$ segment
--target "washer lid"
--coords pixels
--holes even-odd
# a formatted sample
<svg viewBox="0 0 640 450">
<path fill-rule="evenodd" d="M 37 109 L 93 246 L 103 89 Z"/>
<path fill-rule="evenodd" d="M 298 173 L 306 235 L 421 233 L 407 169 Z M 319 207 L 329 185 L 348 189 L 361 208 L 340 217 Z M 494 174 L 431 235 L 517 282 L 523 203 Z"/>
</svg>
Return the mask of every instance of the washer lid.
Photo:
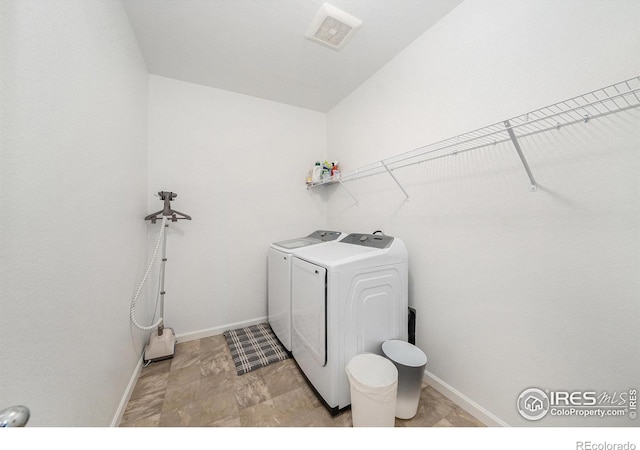
<svg viewBox="0 0 640 450">
<path fill-rule="evenodd" d="M 342 233 L 338 231 L 317 230 L 305 237 L 297 238 L 278 242 L 271 244 L 283 249 L 290 250 L 296 249 L 326 242 L 330 242 L 339 239 L 342 235 Z"/>
<path fill-rule="evenodd" d="M 318 244 L 324 242 L 318 239 L 307 237 L 303 238 L 299 238 L 273 243 L 277 246 L 286 249 L 294 249 L 308 246 Z"/>
</svg>

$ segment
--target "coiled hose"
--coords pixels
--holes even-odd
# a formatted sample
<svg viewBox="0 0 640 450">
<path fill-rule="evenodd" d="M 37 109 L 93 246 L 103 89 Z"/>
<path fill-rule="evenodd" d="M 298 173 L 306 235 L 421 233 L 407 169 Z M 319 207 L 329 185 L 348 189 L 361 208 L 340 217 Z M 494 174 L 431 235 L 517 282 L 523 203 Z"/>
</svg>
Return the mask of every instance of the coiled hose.
<svg viewBox="0 0 640 450">
<path fill-rule="evenodd" d="M 155 247 L 151 258 L 145 273 L 132 301 L 130 309 L 130 318 L 132 323 L 139 329 L 145 331 L 151 330 L 157 327 L 162 323 L 163 319 L 161 316 L 157 322 L 149 326 L 144 326 L 138 323 L 135 316 L 135 312 L 136 304 L 145 283 L 150 273 L 155 260 L 164 237 L 166 226 L 167 217 L 163 215 L 161 227 Z"/>
</svg>

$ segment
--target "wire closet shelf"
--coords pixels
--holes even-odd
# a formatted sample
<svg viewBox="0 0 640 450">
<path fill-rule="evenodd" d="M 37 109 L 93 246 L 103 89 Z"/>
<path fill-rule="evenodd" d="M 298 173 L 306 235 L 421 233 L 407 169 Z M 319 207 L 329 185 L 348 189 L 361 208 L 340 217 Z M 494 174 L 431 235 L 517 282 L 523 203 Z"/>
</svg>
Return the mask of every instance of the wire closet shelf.
<svg viewBox="0 0 640 450">
<path fill-rule="evenodd" d="M 392 172 L 397 169 L 510 141 L 513 143 L 523 164 L 531 183 L 531 190 L 536 190 L 536 183 L 517 139 L 579 123 L 586 123 L 593 119 L 635 108 L 640 107 L 640 75 L 630 79 L 607 86 L 482 128 L 389 157 L 343 173 L 340 179 L 314 183 L 310 187 L 337 182 L 341 183 L 384 173 L 389 174 L 404 193 L 407 198 L 409 197 Z"/>
</svg>

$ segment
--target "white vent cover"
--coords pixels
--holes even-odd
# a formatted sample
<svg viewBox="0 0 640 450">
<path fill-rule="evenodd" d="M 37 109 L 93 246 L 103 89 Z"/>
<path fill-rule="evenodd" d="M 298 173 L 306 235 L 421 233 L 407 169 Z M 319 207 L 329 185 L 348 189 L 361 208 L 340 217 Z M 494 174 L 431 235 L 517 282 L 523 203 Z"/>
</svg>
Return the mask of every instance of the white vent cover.
<svg viewBox="0 0 640 450">
<path fill-rule="evenodd" d="M 362 24 L 361 20 L 357 19 L 325 2 L 321 7 L 316 16 L 305 33 L 305 37 L 335 50 L 340 50 L 348 41 Z"/>
</svg>

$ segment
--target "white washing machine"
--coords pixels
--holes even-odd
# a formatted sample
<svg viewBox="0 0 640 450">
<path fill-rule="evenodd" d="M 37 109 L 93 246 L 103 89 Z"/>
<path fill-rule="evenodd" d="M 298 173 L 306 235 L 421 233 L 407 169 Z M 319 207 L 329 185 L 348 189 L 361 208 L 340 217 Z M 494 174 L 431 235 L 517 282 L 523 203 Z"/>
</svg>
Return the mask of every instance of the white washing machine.
<svg viewBox="0 0 640 450">
<path fill-rule="evenodd" d="M 386 340 L 395 339 L 407 341 L 408 329 L 407 313 L 408 309 L 408 255 L 405 245 L 400 239 L 389 236 L 373 234 L 351 234 L 342 239 L 322 245 L 303 248 L 295 253 L 292 265 L 292 355 L 306 377 L 332 414 L 336 414 L 351 404 L 349 384 L 345 371 L 346 364 L 357 354 L 368 352 L 382 355 L 381 346 Z"/>
<path fill-rule="evenodd" d="M 272 329 L 285 348 L 290 352 L 292 350 L 291 341 L 291 255 L 300 249 L 333 241 L 347 235 L 336 231 L 317 230 L 306 237 L 277 242 L 270 245 L 268 253 L 268 321 Z"/>
</svg>

